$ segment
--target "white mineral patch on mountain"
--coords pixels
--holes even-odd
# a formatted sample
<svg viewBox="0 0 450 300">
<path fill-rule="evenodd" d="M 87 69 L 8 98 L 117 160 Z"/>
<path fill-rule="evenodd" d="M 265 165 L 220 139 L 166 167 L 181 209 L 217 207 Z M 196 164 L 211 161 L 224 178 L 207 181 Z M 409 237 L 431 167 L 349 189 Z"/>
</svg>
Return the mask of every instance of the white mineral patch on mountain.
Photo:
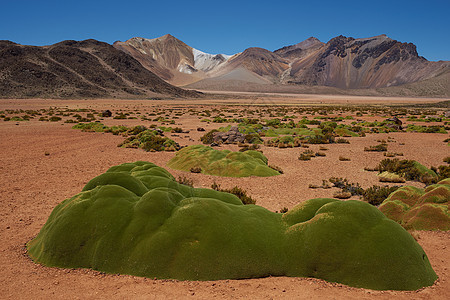
<svg viewBox="0 0 450 300">
<path fill-rule="evenodd" d="M 219 65 L 227 61 L 231 56 L 232 55 L 218 54 L 209 54 L 193 48 L 194 62 L 195 62 L 194 66 L 197 70 L 201 70 L 206 72 L 211 70 L 215 68 Z"/>
</svg>

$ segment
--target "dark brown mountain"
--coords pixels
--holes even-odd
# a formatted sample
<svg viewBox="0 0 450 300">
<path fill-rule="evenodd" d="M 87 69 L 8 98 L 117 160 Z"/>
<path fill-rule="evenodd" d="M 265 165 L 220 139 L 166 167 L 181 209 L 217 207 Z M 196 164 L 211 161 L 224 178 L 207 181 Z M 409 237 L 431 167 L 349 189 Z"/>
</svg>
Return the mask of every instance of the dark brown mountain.
<svg viewBox="0 0 450 300">
<path fill-rule="evenodd" d="M 122 51 L 116 49 L 109 44 L 93 40 L 83 41 L 65 41 L 49 46 L 40 47 L 19 45 L 9 41 L 0 41 L 0 97 L 49 97 L 56 98 L 97 97 L 151 97 L 160 95 L 182 97 L 195 97 L 201 95 L 197 92 L 186 90 L 173 86 L 169 84 L 141 65 L 136 59 Z"/>
</svg>

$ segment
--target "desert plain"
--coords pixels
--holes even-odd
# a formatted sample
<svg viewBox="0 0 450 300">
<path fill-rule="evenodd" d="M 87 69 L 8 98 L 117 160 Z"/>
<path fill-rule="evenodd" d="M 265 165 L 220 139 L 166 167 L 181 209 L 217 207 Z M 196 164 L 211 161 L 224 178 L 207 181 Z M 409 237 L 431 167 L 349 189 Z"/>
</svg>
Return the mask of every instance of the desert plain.
<svg viewBox="0 0 450 300">
<path fill-rule="evenodd" d="M 234 178 L 197 174 L 170 169 L 166 164 L 174 156 L 174 152 L 146 152 L 141 149 L 116 147 L 124 140 L 121 136 L 97 132 L 84 132 L 72 129 L 73 123 L 65 123 L 76 113 L 84 116 L 92 112 L 96 119 L 107 126 L 120 125 L 132 126 L 139 125 L 175 126 L 184 129 L 181 133 L 164 133 L 182 146 L 201 144 L 200 139 L 206 132 L 235 123 L 202 122 L 205 110 L 211 112 L 210 119 L 219 114 L 228 119 L 241 117 L 261 119 L 283 118 L 283 112 L 297 123 L 304 115 L 311 119 L 318 116 L 299 112 L 298 108 L 313 107 L 317 111 L 330 109 L 326 117 L 353 116 L 343 122 L 350 122 L 360 118 L 366 121 L 382 121 L 392 116 L 388 113 L 400 107 L 409 107 L 413 110 L 427 109 L 416 104 L 424 104 L 429 106 L 449 99 L 396 98 L 316 95 L 242 94 L 209 99 L 155 100 L 123 100 L 111 99 L 89 100 L 22 99 L 0 99 L 0 110 L 9 116 L 23 116 L 28 111 L 39 111 L 44 117 L 50 112 L 62 119 L 54 122 L 39 120 L 40 114 L 26 121 L 0 121 L 0 130 L 2 183 L 0 187 L 1 269 L 0 298 L 5 299 L 101 299 L 105 298 L 124 299 L 171 299 L 175 298 L 200 299 L 309 299 L 314 298 L 337 299 L 442 299 L 450 297 L 450 231 L 416 231 L 414 235 L 427 254 L 432 266 L 439 278 L 432 286 L 415 291 L 378 291 L 356 288 L 312 278 L 272 277 L 239 280 L 195 281 L 162 280 L 115 274 L 107 274 L 93 270 L 51 268 L 34 263 L 27 254 L 25 244 L 36 236 L 55 206 L 62 201 L 78 193 L 89 180 L 115 165 L 141 160 L 152 162 L 166 169 L 176 177 L 185 177 L 192 181 L 194 186 L 209 188 L 214 182 L 227 189 L 238 185 L 260 205 L 272 211 L 289 209 L 306 200 L 319 197 L 332 197 L 337 188 L 313 189 L 309 185 L 319 185 L 330 177 L 342 177 L 365 188 L 380 184 L 375 173 L 364 170 L 375 167 L 384 157 L 382 152 L 368 152 L 363 149 L 378 144 L 380 140 L 388 141 L 389 152 L 402 154 L 401 159 L 415 160 L 428 167 L 444 165 L 443 159 L 449 156 L 448 134 L 409 132 L 370 133 L 363 137 L 347 137 L 349 144 L 309 145 L 309 150 L 326 152 L 325 156 L 303 161 L 297 159 L 304 148 L 280 148 L 261 145 L 261 149 L 271 164 L 283 169 L 280 176 Z M 108 108 L 116 117 L 120 113 L 128 115 L 126 119 L 103 118 L 97 115 Z M 370 112 L 358 118 L 354 113 L 362 109 L 343 110 L 342 107 L 363 107 Z M 239 150 L 238 144 L 219 145 L 218 149 Z M 407 181 L 407 185 L 424 187 L 424 183 Z M 155 121 L 158 115 L 174 122 Z M 432 108 L 441 113 L 450 108 Z M 404 115 L 405 124 L 418 122 L 407 121 Z M 200 126 L 206 131 L 197 131 Z M 343 156 L 350 160 L 339 160 Z"/>
</svg>

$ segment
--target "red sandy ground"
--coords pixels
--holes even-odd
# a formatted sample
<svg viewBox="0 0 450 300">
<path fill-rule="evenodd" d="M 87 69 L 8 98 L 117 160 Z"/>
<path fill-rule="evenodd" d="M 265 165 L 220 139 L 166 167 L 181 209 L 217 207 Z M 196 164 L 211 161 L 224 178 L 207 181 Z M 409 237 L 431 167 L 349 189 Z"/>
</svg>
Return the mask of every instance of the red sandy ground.
<svg viewBox="0 0 450 300">
<path fill-rule="evenodd" d="M 180 172 L 167 168 L 166 163 L 175 153 L 145 152 L 139 149 L 126 149 L 116 147 L 124 138 L 108 134 L 83 132 L 71 129 L 71 125 L 58 122 L 40 122 L 35 119 L 28 122 L 0 122 L 0 141 L 2 152 L 0 167 L 2 178 L 0 189 L 0 230 L 2 242 L 0 246 L 0 299 L 34 299 L 139 298 L 152 299 L 185 298 L 208 299 L 212 298 L 293 299 L 327 298 L 340 299 L 391 299 L 450 299 L 450 232 L 420 232 L 418 241 L 426 252 L 439 279 L 433 286 L 411 292 L 389 291 L 377 291 L 353 288 L 316 279 L 304 278 L 273 277 L 258 279 L 209 281 L 201 282 L 166 280 L 156 280 L 131 276 L 106 274 L 90 270 L 49 268 L 33 263 L 26 254 L 25 244 L 37 234 L 55 206 L 63 200 L 79 192 L 90 179 L 104 172 L 113 165 L 140 160 L 150 161 L 168 169 L 175 176 L 185 176 L 193 180 L 195 187 L 209 187 L 215 181 L 223 187 L 241 186 L 262 206 L 274 212 L 284 207 L 291 208 L 301 202 L 314 197 L 330 197 L 336 189 L 308 189 L 309 184 L 321 184 L 322 180 L 334 176 L 347 178 L 351 182 L 358 182 L 365 188 L 374 184 L 378 184 L 375 173 L 362 170 L 366 166 L 374 166 L 383 158 L 382 154 L 363 152 L 364 147 L 377 144 L 378 139 L 394 138 L 396 142 L 389 144 L 389 152 L 404 152 L 404 158 L 417 160 L 428 166 L 442 164 L 442 159 L 449 155 L 448 146 L 442 142 L 448 135 L 437 134 L 397 133 L 370 135 L 364 138 L 350 138 L 350 144 L 337 144 L 327 145 L 326 157 L 317 157 L 310 161 L 300 161 L 296 158 L 304 148 L 284 149 L 263 147 L 264 153 L 269 159 L 269 163 L 281 167 L 284 175 L 267 178 L 252 177 L 239 179 L 218 177 Z M 170 102 L 136 101 L 113 101 L 11 100 L 0 100 L 0 109 L 34 109 L 56 107 L 106 109 L 142 109 L 166 105 Z M 191 133 L 171 137 L 183 145 L 198 144 L 199 137 L 204 134 L 195 130 L 199 125 L 208 130 L 225 125 L 200 123 L 197 117 L 184 116 L 177 120 L 177 125 Z M 107 119 L 104 124 L 148 125 L 152 123 L 135 120 L 117 120 Z M 350 157 L 351 161 L 339 161 L 338 156 Z M 319 145 L 311 145 L 310 149 L 318 151 Z M 237 150 L 237 145 L 222 147 Z M 178 106 L 183 103 L 175 101 Z"/>
</svg>

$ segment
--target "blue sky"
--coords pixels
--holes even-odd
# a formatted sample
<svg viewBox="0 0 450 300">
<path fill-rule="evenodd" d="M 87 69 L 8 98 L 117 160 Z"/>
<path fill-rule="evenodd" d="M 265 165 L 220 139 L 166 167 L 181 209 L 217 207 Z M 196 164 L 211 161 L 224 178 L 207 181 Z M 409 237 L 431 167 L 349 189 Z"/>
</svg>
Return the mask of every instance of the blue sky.
<svg viewBox="0 0 450 300">
<path fill-rule="evenodd" d="M 314 1 L 234 1 L 172 1 L 168 0 L 152 1 L 105 1 L 101 0 L 59 1 L 8 1 L 2 0 L 0 15 L 0 39 L 10 40 L 20 44 L 35 45 L 46 45 L 69 39 L 80 40 L 91 38 L 110 43 L 119 40 L 123 41 L 133 37 L 155 38 L 169 33 L 193 47 L 208 53 L 218 53 L 233 54 L 253 46 L 265 48 L 272 51 L 287 45 L 295 44 L 311 36 L 315 36 L 324 42 L 340 34 L 357 38 L 385 34 L 394 39 L 404 42 L 413 42 L 417 47 L 419 54 L 430 60 L 450 60 L 450 0 L 408 1 L 401 0 L 359 1 L 330 1 L 326 0 Z"/>
</svg>

